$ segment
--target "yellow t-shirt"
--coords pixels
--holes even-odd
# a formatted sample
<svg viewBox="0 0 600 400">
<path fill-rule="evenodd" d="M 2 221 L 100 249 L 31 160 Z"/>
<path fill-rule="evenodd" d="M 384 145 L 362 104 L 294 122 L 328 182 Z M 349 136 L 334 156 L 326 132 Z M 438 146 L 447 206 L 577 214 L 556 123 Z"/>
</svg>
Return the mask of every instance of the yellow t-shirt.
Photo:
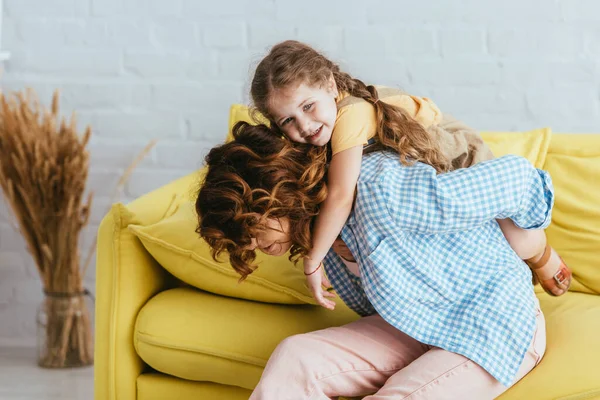
<svg viewBox="0 0 600 400">
<path fill-rule="evenodd" d="M 358 145 L 363 145 L 376 135 L 376 118 L 375 107 L 365 100 L 358 98 L 350 98 L 350 93 L 342 92 L 336 100 L 338 108 L 335 124 L 331 139 L 332 155 Z M 380 100 L 403 109 L 426 129 L 441 122 L 442 118 L 442 113 L 436 105 L 429 99 L 425 97 L 412 96 L 397 89 L 380 86 L 376 86 Z"/>
</svg>

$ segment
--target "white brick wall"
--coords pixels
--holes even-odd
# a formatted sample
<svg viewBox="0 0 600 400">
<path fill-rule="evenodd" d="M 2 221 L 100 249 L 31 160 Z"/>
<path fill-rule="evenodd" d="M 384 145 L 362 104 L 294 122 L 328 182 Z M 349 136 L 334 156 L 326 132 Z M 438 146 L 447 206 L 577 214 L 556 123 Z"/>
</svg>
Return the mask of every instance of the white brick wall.
<svg viewBox="0 0 600 400">
<path fill-rule="evenodd" d="M 424 2 L 409 0 L 307 0 L 300 2 L 277 0 L 236 0 L 208 2 L 197 0 L 4 0 L 3 49 L 13 53 L 0 79 L 4 90 L 33 87 L 47 102 L 54 88 L 62 89 L 63 112 L 77 111 L 81 127 L 90 122 L 94 131 L 89 187 L 97 193 L 91 222 L 82 239 L 84 255 L 110 199 L 112 186 L 133 157 L 154 137 L 160 143 L 135 172 L 122 200 L 130 200 L 200 166 L 207 149 L 224 139 L 229 104 L 246 101 L 252 68 L 269 45 L 289 37 L 309 42 L 339 61 L 344 69 L 367 82 L 398 85 L 416 94 L 432 97 L 440 107 L 480 129 L 510 130 L 549 126 L 558 131 L 600 132 L 600 2 L 593 0 L 471 0 Z M 35 309 L 41 297 L 36 272 L 20 238 L 12 231 L 6 206 L 0 200 L 0 343 L 33 343 Z M 91 268 L 86 281 L 93 286 L 95 268 Z"/>
</svg>

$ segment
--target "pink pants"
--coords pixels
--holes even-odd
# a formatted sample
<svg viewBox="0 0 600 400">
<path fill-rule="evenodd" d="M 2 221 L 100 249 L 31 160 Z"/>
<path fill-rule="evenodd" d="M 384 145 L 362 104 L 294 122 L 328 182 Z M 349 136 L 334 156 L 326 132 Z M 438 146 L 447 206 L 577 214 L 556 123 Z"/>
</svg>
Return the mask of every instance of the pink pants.
<svg viewBox="0 0 600 400">
<path fill-rule="evenodd" d="M 260 381 L 252 395 L 250 400 L 315 399 L 328 399 L 340 396 L 367 396 L 364 400 L 401 399 L 474 399 L 478 400 L 495 398 L 508 389 L 497 381 L 481 367 L 463 356 L 418 342 L 385 322 L 379 315 L 365 317 L 346 325 L 289 337 L 282 341 L 273 353 L 266 366 Z M 544 316 L 538 308 L 534 337 L 514 382 L 521 379 L 539 363 L 545 351 L 546 341 Z"/>
</svg>

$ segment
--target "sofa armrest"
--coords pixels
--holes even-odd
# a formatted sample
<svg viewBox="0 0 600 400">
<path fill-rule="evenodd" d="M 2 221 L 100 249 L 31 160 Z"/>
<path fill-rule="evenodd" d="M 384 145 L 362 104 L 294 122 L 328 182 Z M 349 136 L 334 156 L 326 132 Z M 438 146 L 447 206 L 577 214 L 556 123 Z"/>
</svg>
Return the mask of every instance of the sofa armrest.
<svg viewBox="0 0 600 400">
<path fill-rule="evenodd" d="M 150 255 L 137 238 L 128 231 L 127 226 L 133 222 L 134 215 L 122 204 L 115 204 L 101 223 L 98 233 L 96 275 L 95 369 L 95 400 L 133 400 L 137 398 L 136 389 L 136 380 L 146 366 L 135 351 L 133 342 L 134 328 L 138 313 L 145 303 L 157 293 L 167 288 L 172 278 Z"/>
</svg>

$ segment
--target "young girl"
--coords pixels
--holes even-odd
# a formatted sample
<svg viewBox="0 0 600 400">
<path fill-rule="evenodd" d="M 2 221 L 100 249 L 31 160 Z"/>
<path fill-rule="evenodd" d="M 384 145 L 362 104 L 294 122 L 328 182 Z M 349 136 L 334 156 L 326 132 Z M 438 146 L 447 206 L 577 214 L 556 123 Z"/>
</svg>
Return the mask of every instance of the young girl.
<svg viewBox="0 0 600 400">
<path fill-rule="evenodd" d="M 470 166 L 494 157 L 475 131 L 441 112 L 430 99 L 409 95 L 397 89 L 369 86 L 341 71 L 337 65 L 309 46 L 296 41 L 285 41 L 274 46 L 269 53 L 258 65 L 251 86 L 251 95 L 255 108 L 270 120 L 272 127 L 276 128 L 291 141 L 319 146 L 331 145 L 332 156 L 328 172 L 328 196 L 314 225 L 313 245 L 304 259 L 304 268 L 309 287 L 319 304 L 330 309 L 333 303 L 323 297 L 322 274 L 317 273 L 325 256 L 334 243 L 350 213 L 365 146 L 370 150 L 385 149 L 399 153 L 402 163 L 407 164 L 418 161 L 431 165 L 439 173 Z M 509 219 L 497 220 L 508 242 L 521 259 L 525 260 L 547 293 L 558 296 L 566 292 L 571 283 L 571 273 L 560 257 L 548 245 L 543 231 L 526 231 L 516 227 Z"/>
</svg>

